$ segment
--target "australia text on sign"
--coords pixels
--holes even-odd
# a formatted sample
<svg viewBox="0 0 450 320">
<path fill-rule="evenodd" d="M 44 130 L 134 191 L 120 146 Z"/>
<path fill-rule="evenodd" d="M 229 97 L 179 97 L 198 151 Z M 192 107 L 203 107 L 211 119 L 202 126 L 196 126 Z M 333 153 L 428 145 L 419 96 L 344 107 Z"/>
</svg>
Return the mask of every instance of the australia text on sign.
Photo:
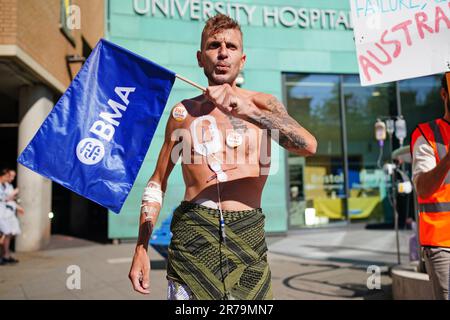
<svg viewBox="0 0 450 320">
<path fill-rule="evenodd" d="M 353 18 L 355 29 L 355 38 L 361 81 L 362 85 L 368 85 L 399 80 L 450 71 L 450 0 L 425 0 L 405 1 L 410 4 L 406 7 L 403 2 L 383 0 L 351 0 Z"/>
</svg>

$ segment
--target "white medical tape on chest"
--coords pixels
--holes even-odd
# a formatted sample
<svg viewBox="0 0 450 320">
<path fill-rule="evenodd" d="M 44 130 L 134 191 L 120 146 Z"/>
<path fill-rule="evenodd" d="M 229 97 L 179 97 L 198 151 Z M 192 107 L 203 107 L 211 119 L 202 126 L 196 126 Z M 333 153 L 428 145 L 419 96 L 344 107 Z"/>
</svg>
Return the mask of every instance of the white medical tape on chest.
<svg viewBox="0 0 450 320">
<path fill-rule="evenodd" d="M 207 156 L 211 154 L 216 153 L 222 150 L 221 135 L 214 117 L 209 115 L 208 115 L 197 118 L 190 124 L 190 129 L 194 147 L 194 150 L 198 153 L 204 156 Z M 203 123 L 203 121 L 209 122 L 208 128 L 210 136 L 211 136 L 211 140 L 206 142 L 205 141 L 199 142 L 199 138 L 197 133 L 198 131 L 197 127 Z"/>
</svg>

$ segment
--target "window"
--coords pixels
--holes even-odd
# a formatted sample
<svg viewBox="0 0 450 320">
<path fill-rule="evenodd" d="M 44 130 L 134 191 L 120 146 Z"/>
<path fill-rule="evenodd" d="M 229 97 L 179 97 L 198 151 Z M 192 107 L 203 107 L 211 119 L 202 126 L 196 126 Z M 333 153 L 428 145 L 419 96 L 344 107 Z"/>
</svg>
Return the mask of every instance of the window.
<svg viewBox="0 0 450 320">
<path fill-rule="evenodd" d="M 290 198 L 289 228 L 314 226 L 338 222 L 347 220 L 382 221 L 390 219 L 391 212 L 386 196 L 386 186 L 383 171 L 377 164 L 380 150 L 374 137 L 374 123 L 378 117 L 386 117 L 397 114 L 396 92 L 395 83 L 361 88 L 358 75 L 298 74 L 284 74 L 284 89 L 289 114 L 303 126 L 314 134 L 318 141 L 318 148 L 315 156 L 307 158 L 300 157 L 293 154 L 288 155 Z M 384 159 L 389 157 L 389 146 L 385 145 L 383 149 Z M 347 134 L 346 153 L 343 145 L 343 128 Z M 342 110 L 347 127 L 342 128 Z M 348 167 L 347 179 L 344 178 L 346 163 Z M 344 188 L 347 182 L 349 191 Z"/>
<path fill-rule="evenodd" d="M 424 77 L 405 80 L 399 82 L 399 86 L 401 101 L 401 106 L 402 112 L 407 122 L 408 136 L 405 143 L 410 144 L 410 136 L 417 125 L 424 122 L 430 121 L 437 118 L 443 117 L 445 112 L 443 102 L 440 96 L 441 79 L 442 75 L 433 75 Z"/>
</svg>

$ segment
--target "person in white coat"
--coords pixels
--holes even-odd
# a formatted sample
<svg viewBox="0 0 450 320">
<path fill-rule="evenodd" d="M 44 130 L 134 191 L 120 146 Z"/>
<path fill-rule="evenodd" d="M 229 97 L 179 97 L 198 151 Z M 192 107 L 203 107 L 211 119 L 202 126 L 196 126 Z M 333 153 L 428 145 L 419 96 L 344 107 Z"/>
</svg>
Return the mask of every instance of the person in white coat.
<svg viewBox="0 0 450 320">
<path fill-rule="evenodd" d="M 19 190 L 14 188 L 11 183 L 15 178 L 16 174 L 14 170 L 8 169 L 4 169 L 1 171 L 0 186 L 0 197 L 1 201 L 0 210 L 0 230 L 3 235 L 3 240 L 1 244 L 2 254 L 0 259 L 0 264 L 12 263 L 16 263 L 19 261 L 12 257 L 10 251 L 10 244 L 13 237 L 21 233 L 19 222 L 16 215 L 16 211 L 23 212 L 22 208 L 18 206 L 15 200 Z"/>
</svg>

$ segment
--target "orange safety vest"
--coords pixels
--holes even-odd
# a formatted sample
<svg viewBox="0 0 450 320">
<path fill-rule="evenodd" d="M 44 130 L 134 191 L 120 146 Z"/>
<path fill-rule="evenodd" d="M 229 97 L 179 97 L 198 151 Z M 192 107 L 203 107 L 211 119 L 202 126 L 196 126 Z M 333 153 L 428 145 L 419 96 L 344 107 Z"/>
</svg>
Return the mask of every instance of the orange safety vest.
<svg viewBox="0 0 450 320">
<path fill-rule="evenodd" d="M 420 245 L 425 246 L 450 247 L 450 173 L 448 173 L 442 184 L 434 194 L 427 198 L 422 198 L 417 195 L 419 210 L 419 233 Z M 450 137 L 450 123 L 443 119 L 437 119 L 430 122 L 419 124 L 412 134 L 411 143 L 411 152 L 417 139 L 422 135 L 433 148 L 437 164 L 447 154 Z"/>
</svg>

